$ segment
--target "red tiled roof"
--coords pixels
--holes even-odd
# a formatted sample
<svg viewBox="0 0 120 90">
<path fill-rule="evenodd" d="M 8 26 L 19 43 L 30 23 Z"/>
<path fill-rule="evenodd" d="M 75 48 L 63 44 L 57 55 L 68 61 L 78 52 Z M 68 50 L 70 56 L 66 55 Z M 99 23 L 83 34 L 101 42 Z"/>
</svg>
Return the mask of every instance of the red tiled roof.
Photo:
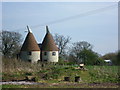
<svg viewBox="0 0 120 90">
<path fill-rule="evenodd" d="M 30 31 L 27 35 L 25 40 L 21 49 L 21 51 L 40 51 L 40 49 L 32 33 Z"/>
<path fill-rule="evenodd" d="M 41 50 L 44 51 L 58 51 L 58 48 L 55 43 L 53 38 L 48 29 L 48 26 L 46 26 L 47 33 L 46 34 L 42 43 L 42 45 Z"/>
</svg>

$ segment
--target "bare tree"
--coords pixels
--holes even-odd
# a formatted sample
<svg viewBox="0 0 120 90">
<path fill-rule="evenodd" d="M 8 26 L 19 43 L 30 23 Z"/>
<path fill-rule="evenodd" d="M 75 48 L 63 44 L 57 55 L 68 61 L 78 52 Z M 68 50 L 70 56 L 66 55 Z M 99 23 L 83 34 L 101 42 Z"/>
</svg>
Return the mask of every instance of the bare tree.
<svg viewBox="0 0 120 90">
<path fill-rule="evenodd" d="M 78 53 L 84 49 L 89 50 L 93 49 L 92 48 L 92 45 L 89 43 L 85 41 L 80 41 L 82 42 L 76 42 L 72 44 L 73 46 L 72 47 L 72 51 L 76 56 L 77 54 Z"/>
<path fill-rule="evenodd" d="M 66 37 L 62 35 L 56 34 L 54 35 L 54 39 L 57 45 L 58 45 L 59 51 L 60 56 L 65 54 L 65 49 L 66 51 L 67 46 L 71 39 L 69 36 Z"/>
<path fill-rule="evenodd" d="M 21 44 L 22 37 L 21 39 L 22 35 L 21 34 L 17 32 L 3 31 L 2 31 L 0 35 L 1 41 L 2 39 L 2 44 L 0 46 L 0 50 L 5 57 L 13 57 L 14 55 L 15 54 L 19 51 Z"/>
</svg>

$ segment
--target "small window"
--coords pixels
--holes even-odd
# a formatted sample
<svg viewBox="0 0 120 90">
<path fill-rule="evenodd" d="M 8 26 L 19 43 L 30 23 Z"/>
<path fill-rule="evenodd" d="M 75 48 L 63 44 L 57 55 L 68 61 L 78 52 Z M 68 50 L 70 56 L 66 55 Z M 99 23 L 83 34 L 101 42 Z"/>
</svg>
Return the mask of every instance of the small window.
<svg viewBox="0 0 120 90">
<path fill-rule="evenodd" d="M 47 59 L 43 60 L 46 61 L 47 61 Z"/>
<path fill-rule="evenodd" d="M 44 52 L 45 57 L 47 54 L 47 52 Z"/>
<path fill-rule="evenodd" d="M 41 61 L 42 60 L 38 60 L 37 63 L 40 63 Z"/>
<path fill-rule="evenodd" d="M 56 54 L 56 52 L 52 52 L 52 56 L 55 56 Z"/>
<path fill-rule="evenodd" d="M 28 55 L 32 55 L 32 52 L 28 52 Z"/>
<path fill-rule="evenodd" d="M 28 62 L 31 62 L 31 59 L 29 59 Z"/>
</svg>

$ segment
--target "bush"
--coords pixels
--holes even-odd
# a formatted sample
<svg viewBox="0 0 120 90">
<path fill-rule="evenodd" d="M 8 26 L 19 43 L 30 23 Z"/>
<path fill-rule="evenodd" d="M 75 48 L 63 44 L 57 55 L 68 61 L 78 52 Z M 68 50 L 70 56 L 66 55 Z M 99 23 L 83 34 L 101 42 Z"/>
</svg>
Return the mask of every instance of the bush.
<svg viewBox="0 0 120 90">
<path fill-rule="evenodd" d="M 105 65 L 106 63 L 102 58 L 98 58 L 95 62 L 94 65 Z"/>
<path fill-rule="evenodd" d="M 118 83 L 118 73 L 116 68 L 113 67 L 115 66 L 112 66 L 108 68 L 107 69 L 107 65 L 106 67 L 104 66 L 98 66 L 100 67 L 97 66 L 92 69 L 94 70 L 89 70 L 89 74 L 92 82 L 94 81 L 95 82 L 100 82 L 98 83 L 107 82 L 111 82 Z M 113 71 L 114 69 L 114 73 Z"/>
</svg>

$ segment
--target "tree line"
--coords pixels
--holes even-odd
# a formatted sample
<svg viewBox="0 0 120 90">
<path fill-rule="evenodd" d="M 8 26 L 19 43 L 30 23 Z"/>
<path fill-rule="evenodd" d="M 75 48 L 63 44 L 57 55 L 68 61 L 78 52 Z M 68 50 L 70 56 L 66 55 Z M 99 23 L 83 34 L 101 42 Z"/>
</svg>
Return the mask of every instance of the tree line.
<svg viewBox="0 0 120 90">
<path fill-rule="evenodd" d="M 55 34 L 53 37 L 57 46 L 58 46 L 59 50 L 59 61 L 60 63 L 64 63 L 67 62 L 76 64 L 81 63 L 83 63 L 87 65 L 103 65 L 105 64 L 104 60 L 107 59 L 113 60 L 112 61 L 114 65 L 118 65 L 119 64 L 118 57 L 120 56 L 120 52 L 112 53 L 108 53 L 102 56 L 101 56 L 96 52 L 93 51 L 93 45 L 86 41 L 81 41 L 72 43 L 72 44 L 70 47 L 69 45 L 71 42 L 71 37 L 69 36 L 64 36 L 59 34 Z M 21 34 L 17 32 L 3 31 L 2 31 L 0 35 L 0 51 L 2 54 L 2 56 L 9 58 L 15 58 L 16 56 L 19 52 L 22 45 L 22 43 L 21 43 L 23 39 L 22 40 L 22 36 Z"/>
</svg>

